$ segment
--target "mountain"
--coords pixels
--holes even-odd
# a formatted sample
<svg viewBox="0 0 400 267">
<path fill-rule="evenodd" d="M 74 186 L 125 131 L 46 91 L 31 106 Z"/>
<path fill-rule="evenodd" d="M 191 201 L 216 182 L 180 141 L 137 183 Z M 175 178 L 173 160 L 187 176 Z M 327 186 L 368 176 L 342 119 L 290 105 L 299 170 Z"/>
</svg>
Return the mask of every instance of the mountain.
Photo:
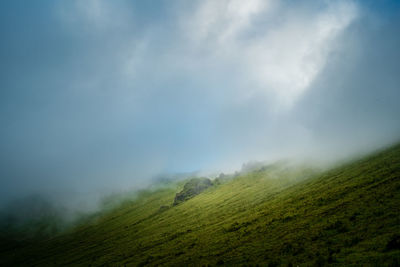
<svg viewBox="0 0 400 267">
<path fill-rule="evenodd" d="M 173 204 L 189 180 L 165 183 L 157 189 L 142 191 L 135 197 L 55 237 L 16 242 L 3 239 L 0 254 L 0 266 L 24 265 L 31 266 L 56 265 L 110 266 L 165 265 L 245 265 L 284 266 L 359 265 L 400 266 L 400 146 L 398 145 L 325 171 L 282 163 L 258 168 L 233 176 L 226 176 L 213 180 L 212 184 L 197 194 Z"/>
</svg>

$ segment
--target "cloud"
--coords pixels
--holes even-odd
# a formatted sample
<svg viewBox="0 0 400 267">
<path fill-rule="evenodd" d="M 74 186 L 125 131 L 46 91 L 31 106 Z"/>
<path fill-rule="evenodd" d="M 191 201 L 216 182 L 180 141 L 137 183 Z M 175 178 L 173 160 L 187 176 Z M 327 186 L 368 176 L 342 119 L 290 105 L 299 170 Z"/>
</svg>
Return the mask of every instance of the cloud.
<svg viewBox="0 0 400 267">
<path fill-rule="evenodd" d="M 325 2 L 317 12 L 308 8 L 299 9 L 295 4 L 282 1 L 202 1 L 192 14 L 186 15 L 182 21 L 183 27 L 197 49 L 207 48 L 208 56 L 230 64 L 240 66 L 242 78 L 248 82 L 247 87 L 253 89 L 247 89 L 242 96 L 251 95 L 253 90 L 264 91 L 277 98 L 277 109 L 284 108 L 290 108 L 295 102 L 307 89 L 324 66 L 328 56 L 334 47 L 335 42 L 338 37 L 358 17 L 358 8 L 354 2 L 346 1 Z"/>
<path fill-rule="evenodd" d="M 188 26 L 187 30 L 194 41 L 203 43 L 204 42 L 215 42 L 220 45 L 223 45 L 233 40 L 251 25 L 252 16 L 256 16 L 262 12 L 264 13 L 269 5 L 267 1 L 254 0 L 246 1 L 231 0 L 219 1 L 211 1 L 209 0 L 200 2 L 193 12 L 183 19 L 182 23 Z M 188 20 L 190 16 L 192 19 Z"/>
<path fill-rule="evenodd" d="M 136 16 L 136 10 L 125 2 L 119 2 L 112 4 L 99 0 L 84 1 L 75 1 L 68 8 L 62 7 L 64 11 L 73 7 L 76 12 L 63 12 L 71 15 L 73 23 L 86 25 L 87 32 L 109 29 L 117 42 L 107 40 L 106 42 L 117 43 L 110 55 L 109 64 L 115 63 L 112 71 L 119 77 L 113 77 L 128 87 L 138 82 L 137 77 L 150 75 L 161 83 L 168 81 L 162 81 L 178 73 L 193 77 L 198 72 L 209 75 L 206 79 L 221 79 L 220 77 L 212 78 L 213 73 L 235 76 L 235 82 L 241 88 L 231 88 L 228 93 L 238 102 L 243 101 L 256 95 L 269 99 L 269 110 L 286 111 L 291 108 L 309 87 L 323 68 L 339 37 L 358 16 L 358 5 L 352 1 L 323 2 L 317 9 L 308 2 L 296 4 L 276 0 L 266 1 L 255 0 L 247 1 L 228 0 L 220 1 L 199 1 L 189 5 L 177 6 L 178 21 L 161 26 L 156 23 L 139 28 L 134 25 L 141 25 L 141 18 Z M 173 22 L 177 17 L 169 16 Z M 110 52 L 102 50 L 105 56 Z M 149 62 L 158 62 L 151 66 Z M 127 31 L 127 25 L 132 28 Z M 154 67 L 158 70 L 156 74 Z"/>
<path fill-rule="evenodd" d="M 240 168 L 242 163 L 251 160 L 272 160 L 287 156 L 326 158 L 334 159 L 389 142 L 398 136 L 398 77 L 398 13 L 383 4 L 378 10 L 361 1 L 289 1 L 281 0 L 259 1 L 156 1 L 81 1 L 75 0 L 40 4 L 33 2 L 23 8 L 15 3 L 0 2 L 0 24 L 14 26 L 0 28 L 4 41 L 0 43 L 1 63 L 0 119 L 3 128 L 0 137 L 0 156 L 1 198 L 6 199 L 31 192 L 46 192 L 79 202 L 77 196 L 97 195 L 102 192 L 145 186 L 158 173 L 204 170 L 231 171 Z"/>
</svg>

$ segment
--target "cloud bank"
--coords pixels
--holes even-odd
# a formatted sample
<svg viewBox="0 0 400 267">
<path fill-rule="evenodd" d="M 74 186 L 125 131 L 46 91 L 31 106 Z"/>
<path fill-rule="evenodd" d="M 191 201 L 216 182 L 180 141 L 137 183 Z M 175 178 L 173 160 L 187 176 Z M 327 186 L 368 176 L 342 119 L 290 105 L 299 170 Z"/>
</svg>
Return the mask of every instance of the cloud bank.
<svg viewBox="0 0 400 267">
<path fill-rule="evenodd" d="M 25 3 L 4 0 L 0 5 L 2 42 L 0 46 L 1 65 L 0 120 L 3 129 L 0 135 L 1 202 L 30 193 L 44 192 L 61 199 L 81 201 L 82 196 L 93 198 L 103 193 L 146 185 L 154 175 L 161 173 L 212 170 L 230 171 L 240 168 L 242 163 L 252 160 L 273 160 L 283 157 L 294 157 L 332 160 L 375 148 L 398 140 L 400 129 L 398 99 L 400 94 L 399 5 L 391 1 L 376 3 L 365 1 L 287 1 L 283 0 L 159 1 L 132 2 L 128 1 L 53 1 Z"/>
</svg>

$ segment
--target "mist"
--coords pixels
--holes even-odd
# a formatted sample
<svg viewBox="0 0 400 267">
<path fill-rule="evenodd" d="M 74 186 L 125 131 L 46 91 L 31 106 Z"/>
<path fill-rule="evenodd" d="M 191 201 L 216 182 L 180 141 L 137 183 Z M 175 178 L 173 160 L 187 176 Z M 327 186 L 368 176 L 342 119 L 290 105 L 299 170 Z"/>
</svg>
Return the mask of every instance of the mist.
<svg viewBox="0 0 400 267">
<path fill-rule="evenodd" d="M 0 201 L 2 208 L 14 200 L 34 194 L 44 196 L 59 205 L 78 209 L 92 210 L 104 195 L 143 188 L 154 182 L 155 177 L 180 173 L 203 172 L 214 173 L 238 171 L 243 163 L 254 161 L 272 162 L 284 158 L 301 159 L 320 164 L 328 164 L 369 152 L 398 141 L 400 134 L 400 72 L 400 5 L 395 1 L 312 1 L 260 0 L 242 1 L 233 0 L 211 1 L 129 1 L 1 1 L 0 6 L 0 124 Z"/>
</svg>

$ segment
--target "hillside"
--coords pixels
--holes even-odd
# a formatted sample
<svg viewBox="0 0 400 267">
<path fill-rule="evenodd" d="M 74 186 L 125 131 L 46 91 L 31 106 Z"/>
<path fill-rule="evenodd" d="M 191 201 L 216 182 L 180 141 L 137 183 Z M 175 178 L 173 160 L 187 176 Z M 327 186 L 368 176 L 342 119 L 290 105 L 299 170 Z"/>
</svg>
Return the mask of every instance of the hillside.
<svg viewBox="0 0 400 267">
<path fill-rule="evenodd" d="M 377 265 L 400 266 L 400 145 L 336 168 L 320 173 L 308 168 L 273 165 L 228 179 L 214 181 L 213 185 L 194 197 L 173 206 L 176 194 L 184 188 L 184 182 L 171 183 L 156 190 L 143 191 L 135 198 L 104 214 L 92 221 L 51 239 L 7 245 L 2 245 L 0 265 L 26 265 L 33 266 L 56 265 L 134 265 L 245 265 L 294 266 L 301 265 Z"/>
</svg>

